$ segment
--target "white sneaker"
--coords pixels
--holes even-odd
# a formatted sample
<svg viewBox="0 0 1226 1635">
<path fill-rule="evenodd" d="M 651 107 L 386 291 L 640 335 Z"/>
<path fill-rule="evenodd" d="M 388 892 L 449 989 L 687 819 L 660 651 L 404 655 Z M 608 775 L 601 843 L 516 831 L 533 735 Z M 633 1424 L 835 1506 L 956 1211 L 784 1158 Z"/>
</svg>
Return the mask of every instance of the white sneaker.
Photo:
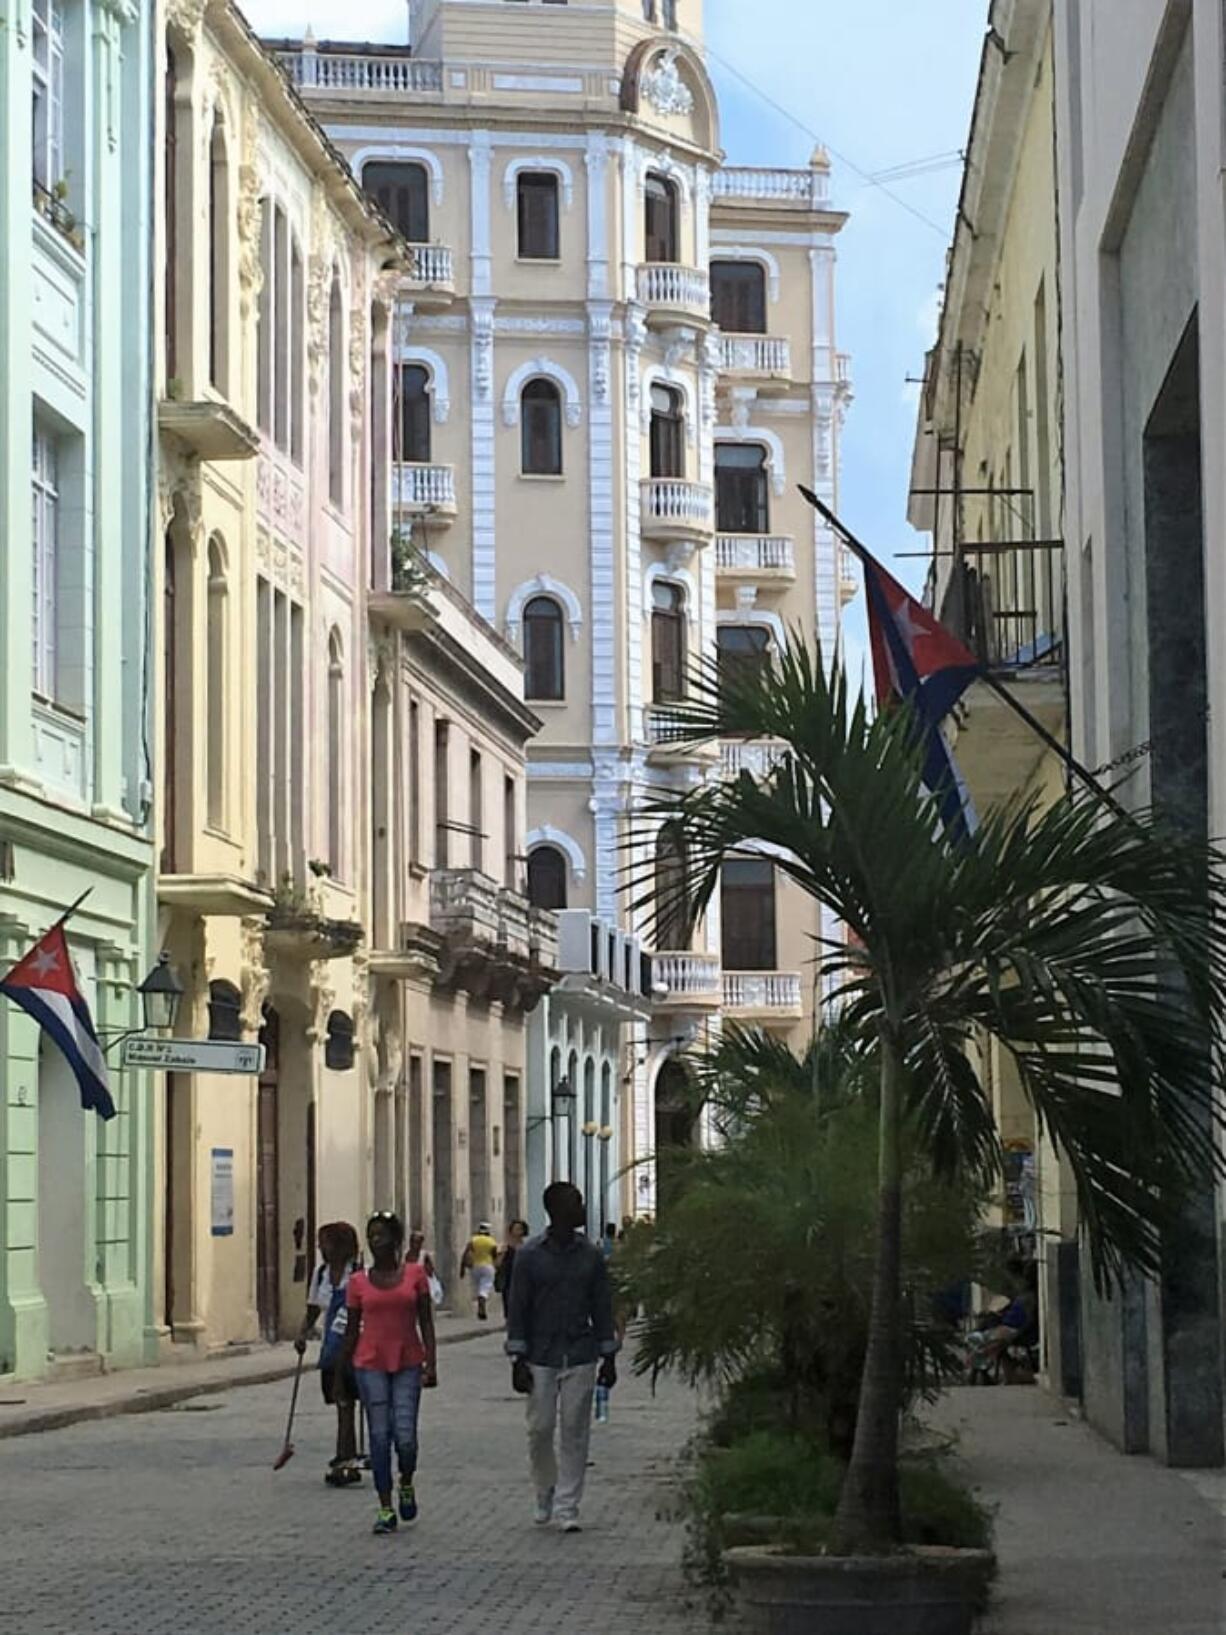
<svg viewBox="0 0 1226 1635">
<path fill-rule="evenodd" d="M 537 1494 L 534 1516 L 535 1525 L 544 1526 L 549 1524 L 553 1516 L 554 1491 L 551 1489 L 546 1492 Z"/>
<path fill-rule="evenodd" d="M 575 1534 L 582 1531 L 582 1525 L 577 1515 L 571 1515 L 561 1519 L 559 1524 L 561 1532 L 568 1534 Z"/>
</svg>

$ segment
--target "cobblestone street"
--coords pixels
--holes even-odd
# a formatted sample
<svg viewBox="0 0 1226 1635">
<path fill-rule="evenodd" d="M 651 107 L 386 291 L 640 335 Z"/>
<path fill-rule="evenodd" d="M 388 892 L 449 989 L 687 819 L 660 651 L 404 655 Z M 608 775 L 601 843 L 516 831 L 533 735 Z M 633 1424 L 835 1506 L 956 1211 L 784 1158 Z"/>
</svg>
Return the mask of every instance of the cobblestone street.
<svg viewBox="0 0 1226 1635">
<path fill-rule="evenodd" d="M 290 1390 L 288 1381 L 197 1399 L 163 1412 L 111 1419 L 0 1443 L 0 1631 L 23 1635 L 296 1635 L 313 1628 L 413 1635 L 580 1635 L 686 1635 L 710 1627 L 704 1608 L 686 1593 L 679 1569 L 683 1533 L 667 1516 L 672 1457 L 692 1425 L 692 1402 L 685 1392 L 622 1378 L 608 1427 L 595 1427 L 583 1534 L 567 1537 L 532 1525 L 521 1402 L 512 1396 L 499 1334 L 443 1350 L 440 1389 L 423 1399 L 420 1521 L 394 1538 L 374 1538 L 372 1489 L 329 1491 L 321 1479 L 331 1448 L 332 1416 L 319 1399 L 317 1376 L 305 1372 L 292 1462 L 274 1475 Z"/>
</svg>

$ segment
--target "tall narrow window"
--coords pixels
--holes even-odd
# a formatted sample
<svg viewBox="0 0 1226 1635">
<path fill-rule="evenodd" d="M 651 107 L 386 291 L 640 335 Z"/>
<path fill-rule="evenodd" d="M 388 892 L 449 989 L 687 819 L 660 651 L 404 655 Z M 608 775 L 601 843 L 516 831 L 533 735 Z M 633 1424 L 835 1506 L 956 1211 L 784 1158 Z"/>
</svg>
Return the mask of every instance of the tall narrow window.
<svg viewBox="0 0 1226 1635">
<path fill-rule="evenodd" d="M 725 332 L 766 334 L 766 279 L 764 266 L 755 262 L 717 260 L 710 263 L 712 319 Z"/>
<path fill-rule="evenodd" d="M 446 721 L 437 721 L 435 727 L 434 750 L 434 769 L 435 847 L 436 868 L 447 868 L 449 864 L 449 772 L 450 724 Z"/>
<path fill-rule="evenodd" d="M 537 379 L 529 382 L 523 389 L 521 403 L 522 472 L 526 475 L 560 475 L 562 471 L 562 409 L 559 389 L 552 381 Z"/>
<path fill-rule="evenodd" d="M 401 235 L 411 243 L 422 244 L 429 242 L 429 179 L 425 166 L 415 163 L 370 162 L 363 167 L 362 180 L 364 189 L 373 197 Z"/>
<path fill-rule="evenodd" d="M 677 263 L 679 259 L 678 193 L 675 184 L 667 178 L 650 172 L 645 179 L 645 260 L 650 263 Z"/>
<path fill-rule="evenodd" d="M 339 633 L 334 630 L 329 640 L 328 699 L 327 853 L 329 869 L 334 877 L 341 878 L 343 870 L 342 852 L 344 731 L 344 672 L 342 648 Z"/>
<path fill-rule="evenodd" d="M 558 176 L 548 172 L 526 172 L 519 175 L 517 182 L 518 254 L 523 259 L 557 260 L 560 254 L 559 241 L 559 196 Z"/>
<path fill-rule="evenodd" d="M 409 853 L 411 865 L 421 865 L 421 749 L 420 706 L 416 700 L 409 701 Z"/>
<path fill-rule="evenodd" d="M 31 19 L 32 51 L 31 57 L 32 89 L 33 180 L 46 196 L 53 194 L 56 184 L 64 178 L 63 130 L 64 82 L 64 39 L 63 10 L 59 0 L 33 0 Z"/>
<path fill-rule="evenodd" d="M 176 301 L 177 249 L 177 195 L 178 173 L 177 139 L 177 65 L 174 52 L 168 42 L 166 49 L 163 89 L 164 149 L 163 203 L 164 207 L 164 267 L 163 278 L 165 377 L 167 382 L 177 377 Z"/>
<path fill-rule="evenodd" d="M 543 910 L 558 911 L 567 908 L 567 873 L 565 856 L 556 848 L 548 845 L 535 847 L 528 858 L 528 895 L 532 905 Z"/>
<path fill-rule="evenodd" d="M 303 259 L 298 243 L 294 240 L 291 253 L 290 317 L 289 337 L 290 451 L 293 459 L 301 466 L 303 460 L 305 411 L 305 394 L 303 388 L 305 304 L 305 288 Z"/>
<path fill-rule="evenodd" d="M 773 864 L 768 859 L 745 858 L 725 861 L 721 873 L 722 962 L 726 969 L 736 971 L 771 971 L 777 965 L 776 932 L 775 875 Z"/>
<path fill-rule="evenodd" d="M 168 528 L 164 537 L 163 560 L 162 653 L 163 723 L 162 764 L 162 844 L 159 865 L 161 873 L 174 873 L 176 858 L 177 808 L 177 747 L 178 677 L 179 647 L 178 634 L 176 552 L 172 528 Z"/>
<path fill-rule="evenodd" d="M 679 951 L 688 948 L 691 935 L 691 918 L 688 888 L 688 858 L 684 832 L 679 823 L 669 822 L 662 826 L 657 840 L 655 862 L 655 924 L 656 946 L 663 950 Z"/>
<path fill-rule="evenodd" d="M 679 391 L 668 386 L 654 385 L 651 389 L 650 450 L 650 475 L 655 478 L 685 478 L 685 442 L 683 397 Z"/>
<path fill-rule="evenodd" d="M 684 597 L 680 586 L 658 579 L 652 585 L 653 604 L 651 632 L 653 701 L 657 703 L 677 702 L 685 697 L 686 650 Z"/>
<path fill-rule="evenodd" d="M 396 460 L 406 463 L 428 464 L 432 457 L 430 378 L 428 371 L 419 364 L 400 365 L 397 371 L 398 410 L 397 423 L 399 447 L 396 451 Z"/>
<path fill-rule="evenodd" d="M 345 424 L 345 386 L 343 312 L 339 277 L 335 271 L 332 280 L 329 307 L 329 490 L 331 502 L 339 509 L 344 504 Z"/>
<path fill-rule="evenodd" d="M 484 866 L 484 771 L 482 757 L 479 751 L 472 749 L 469 758 L 469 817 L 470 839 L 470 866 L 474 871 L 483 872 Z"/>
<path fill-rule="evenodd" d="M 260 252 L 261 280 L 257 319 L 257 413 L 259 430 L 269 437 L 273 437 L 275 323 L 273 294 L 275 273 L 274 240 L 274 206 L 266 196 L 260 203 Z"/>
<path fill-rule="evenodd" d="M 227 583 L 224 551 L 220 541 L 215 538 L 209 541 L 208 553 L 206 687 L 208 734 L 205 747 L 207 782 L 207 815 L 210 828 L 225 830 L 225 786 L 227 759 L 226 708 L 226 643 Z"/>
<path fill-rule="evenodd" d="M 753 444 L 717 443 L 715 449 L 715 474 L 717 529 L 723 533 L 764 534 L 769 531 L 769 495 L 765 449 Z"/>
<path fill-rule="evenodd" d="M 209 339 L 210 381 L 215 389 L 224 393 L 228 388 L 228 373 L 230 298 L 230 190 L 225 131 L 221 112 L 214 113 L 209 159 Z"/>
<path fill-rule="evenodd" d="M 717 630 L 717 656 L 720 676 L 735 682 L 739 677 L 747 679 L 770 665 L 770 631 L 761 625 L 740 625 L 724 624 Z"/>
<path fill-rule="evenodd" d="M 32 461 L 33 537 L 33 691 L 45 699 L 54 700 L 57 694 L 58 642 L 59 514 L 58 450 L 55 438 L 36 422 L 34 427 Z"/>
<path fill-rule="evenodd" d="M 565 682 L 564 669 L 563 616 L 559 604 L 550 596 L 533 597 L 523 609 L 523 634 L 525 669 L 525 695 L 529 700 L 554 701 L 563 699 Z"/>
<path fill-rule="evenodd" d="M 504 775 L 503 822 L 504 865 L 504 883 L 507 889 L 514 890 L 518 888 L 517 851 L 516 784 L 512 777 Z"/>
</svg>

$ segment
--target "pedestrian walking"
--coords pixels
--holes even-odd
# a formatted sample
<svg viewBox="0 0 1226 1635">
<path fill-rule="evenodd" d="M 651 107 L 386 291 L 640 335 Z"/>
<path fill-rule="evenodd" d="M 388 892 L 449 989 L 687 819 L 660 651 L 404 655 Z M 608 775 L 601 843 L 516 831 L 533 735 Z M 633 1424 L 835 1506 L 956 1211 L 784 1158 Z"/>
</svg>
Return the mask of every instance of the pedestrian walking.
<svg viewBox="0 0 1226 1635">
<path fill-rule="evenodd" d="M 418 1423 L 421 1391 L 437 1385 L 436 1338 L 427 1275 L 422 1265 L 404 1259 L 404 1228 L 396 1214 L 380 1211 L 369 1219 L 366 1234 L 371 1260 L 369 1269 L 352 1273 L 347 1288 L 348 1319 L 341 1362 L 352 1367 L 367 1419 L 372 1469 L 380 1505 L 373 1531 L 381 1535 L 396 1531 L 398 1518 L 410 1524 L 418 1515 L 415 1481 L 418 1457 Z M 392 1506 L 392 1445 L 394 1441 L 399 1469 L 398 1508 Z"/>
<path fill-rule="evenodd" d="M 357 1455 L 355 1427 L 355 1384 L 351 1369 L 341 1363 L 347 1324 L 347 1289 L 350 1278 L 359 1265 L 359 1244 L 355 1228 L 349 1222 L 331 1222 L 320 1227 L 317 1238 L 320 1260 L 308 1286 L 306 1312 L 294 1346 L 300 1357 L 306 1352 L 307 1338 L 322 1314 L 324 1319 L 318 1365 L 324 1402 L 337 1410 L 337 1450 L 324 1477 L 327 1485 L 339 1487 L 361 1483 L 362 1475 Z"/>
<path fill-rule="evenodd" d="M 528 1223 L 519 1218 L 509 1223 L 505 1242 L 498 1256 L 493 1289 L 501 1296 L 504 1323 L 509 1313 L 510 1291 L 515 1261 L 518 1251 L 528 1239 L 530 1232 Z"/>
<path fill-rule="evenodd" d="M 481 1222 L 465 1249 L 460 1266 L 461 1279 L 467 1273 L 470 1278 L 478 1319 L 485 1322 L 488 1317 L 488 1301 L 494 1287 L 496 1262 L 498 1254 L 498 1245 L 491 1233 L 489 1222 Z"/>
<path fill-rule="evenodd" d="M 517 1251 L 510 1297 L 506 1351 L 513 1360 L 513 1389 L 528 1397 L 527 1414 L 530 1466 L 536 1492 L 535 1521 L 542 1526 L 555 1519 L 564 1533 L 578 1532 L 597 1382 L 610 1391 L 616 1384 L 616 1336 L 608 1266 L 600 1247 L 579 1233 L 586 1217 L 583 1196 L 571 1182 L 554 1182 L 543 1194 L 550 1224 L 545 1233 Z"/>
<path fill-rule="evenodd" d="M 406 1258 L 409 1262 L 420 1264 L 426 1273 L 433 1307 L 437 1312 L 443 1306 L 445 1292 L 443 1284 L 438 1276 L 432 1252 L 426 1248 L 425 1233 L 421 1228 L 416 1228 L 409 1234 L 409 1244 Z"/>
</svg>

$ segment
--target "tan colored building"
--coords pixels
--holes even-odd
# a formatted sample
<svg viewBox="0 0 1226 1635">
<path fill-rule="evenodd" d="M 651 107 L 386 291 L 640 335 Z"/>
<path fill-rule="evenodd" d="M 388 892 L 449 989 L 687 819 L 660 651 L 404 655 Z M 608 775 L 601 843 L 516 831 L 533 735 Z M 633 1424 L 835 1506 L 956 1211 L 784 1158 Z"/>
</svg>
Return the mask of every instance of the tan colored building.
<svg viewBox="0 0 1226 1635">
<path fill-rule="evenodd" d="M 698 1 L 602 0 L 568 8 L 533 0 L 413 0 L 409 46 L 378 48 L 312 40 L 274 43 L 293 81 L 361 181 L 411 244 L 388 356 L 397 388 L 392 522 L 524 657 L 527 702 L 544 723 L 529 752 L 527 878 L 539 907 L 586 910 L 644 940 L 649 928 L 626 902 L 623 846 L 631 817 L 651 794 L 769 760 L 769 744 L 727 744 L 719 754 L 681 749 L 670 731 L 697 655 L 751 664 L 795 623 L 833 645 L 843 587 L 835 543 L 794 491 L 801 481 L 836 499 L 840 422 L 850 389 L 834 326 L 834 242 L 845 218 L 832 207 L 824 155 L 803 171 L 724 167 L 713 87 L 693 39 L 702 33 Z M 779 880 L 766 856 L 730 866 L 723 903 L 694 934 L 659 926 L 648 976 L 651 1020 L 628 1024 L 615 1120 L 629 1187 L 625 1209 L 654 1208 L 653 1153 L 658 1142 L 688 1138 L 677 1112 L 678 1051 L 728 1015 L 804 1037 L 814 992 L 812 907 Z M 678 867 L 676 836 L 659 837 L 658 869 Z M 552 1085 L 533 1088 L 550 1121 Z"/>
</svg>

